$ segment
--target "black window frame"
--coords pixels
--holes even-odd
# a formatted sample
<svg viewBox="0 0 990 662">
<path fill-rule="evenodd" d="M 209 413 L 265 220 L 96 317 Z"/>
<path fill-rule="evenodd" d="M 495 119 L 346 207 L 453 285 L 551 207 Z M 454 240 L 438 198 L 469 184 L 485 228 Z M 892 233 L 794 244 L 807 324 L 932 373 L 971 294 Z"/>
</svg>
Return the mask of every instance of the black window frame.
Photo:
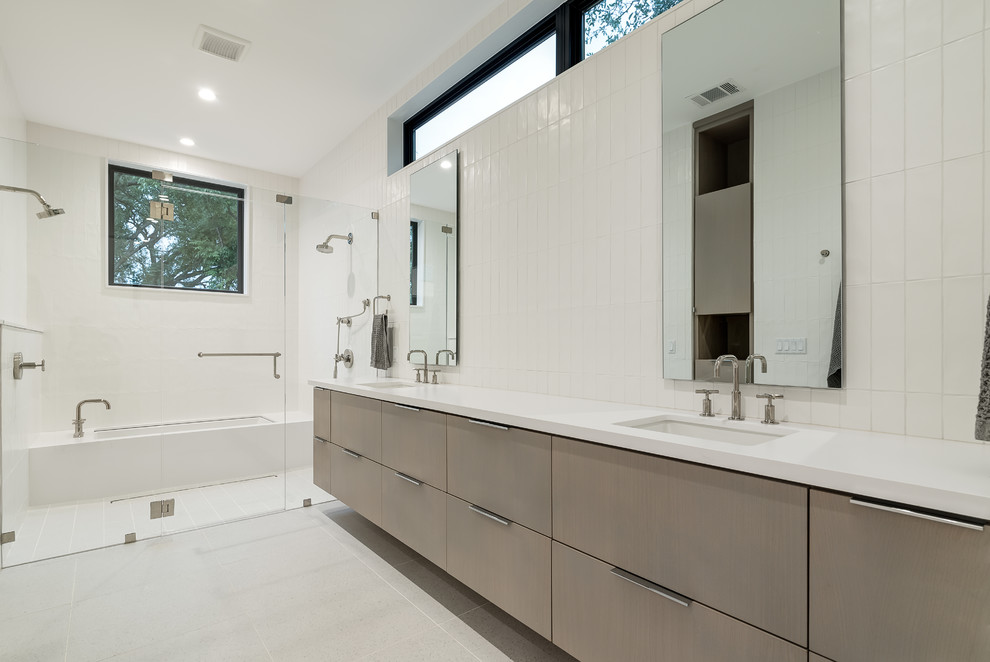
<svg viewBox="0 0 990 662">
<path fill-rule="evenodd" d="M 586 11 L 604 0 L 568 0 L 531 28 L 451 87 L 421 110 L 403 123 L 403 167 L 415 162 L 415 132 L 422 126 L 526 53 L 551 34 L 556 34 L 556 72 L 558 76 L 585 59 L 584 16 Z"/>
<path fill-rule="evenodd" d="M 226 290 L 203 288 L 189 288 L 159 285 L 149 285 L 115 282 L 114 278 L 115 232 L 114 185 L 116 173 L 126 174 L 153 179 L 153 170 L 112 163 L 108 163 L 107 178 L 107 189 L 108 193 L 107 204 L 107 283 L 109 287 L 125 287 L 152 290 L 192 292 L 237 295 L 245 295 L 245 208 L 246 188 L 228 184 L 224 184 L 182 176 L 173 175 L 172 183 L 189 185 L 235 196 L 237 201 L 238 271 L 238 290 Z"/>
</svg>

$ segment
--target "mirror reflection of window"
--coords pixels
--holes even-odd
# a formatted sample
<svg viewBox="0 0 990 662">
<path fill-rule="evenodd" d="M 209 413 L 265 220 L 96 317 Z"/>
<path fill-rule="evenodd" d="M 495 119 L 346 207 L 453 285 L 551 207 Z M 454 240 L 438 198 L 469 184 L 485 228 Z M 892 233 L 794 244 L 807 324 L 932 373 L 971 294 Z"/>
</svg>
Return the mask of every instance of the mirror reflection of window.
<svg viewBox="0 0 990 662">
<path fill-rule="evenodd" d="M 420 222 L 415 220 L 411 220 L 410 225 L 410 256 L 409 260 L 410 266 L 410 305 L 414 306 L 418 305 L 419 279 L 419 261 L 418 257 L 419 251 L 419 230 Z"/>
</svg>

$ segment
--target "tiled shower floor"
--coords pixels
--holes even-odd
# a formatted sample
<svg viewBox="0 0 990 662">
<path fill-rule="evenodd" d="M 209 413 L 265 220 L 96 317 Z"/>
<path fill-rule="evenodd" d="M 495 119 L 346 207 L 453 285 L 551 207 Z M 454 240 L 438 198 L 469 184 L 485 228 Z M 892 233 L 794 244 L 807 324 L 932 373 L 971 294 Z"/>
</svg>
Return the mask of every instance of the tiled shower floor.
<svg viewBox="0 0 990 662">
<path fill-rule="evenodd" d="M 30 508 L 16 534 L 16 541 L 2 546 L 4 567 L 122 543 L 127 533 L 136 533 L 138 540 L 281 510 L 301 507 L 304 499 L 309 498 L 314 504 L 328 501 L 331 497 L 312 483 L 312 468 L 304 468 L 275 475 L 230 483 L 112 501 L 104 499 Z M 175 498 L 175 516 L 150 520 L 150 502 L 166 498 Z"/>
</svg>

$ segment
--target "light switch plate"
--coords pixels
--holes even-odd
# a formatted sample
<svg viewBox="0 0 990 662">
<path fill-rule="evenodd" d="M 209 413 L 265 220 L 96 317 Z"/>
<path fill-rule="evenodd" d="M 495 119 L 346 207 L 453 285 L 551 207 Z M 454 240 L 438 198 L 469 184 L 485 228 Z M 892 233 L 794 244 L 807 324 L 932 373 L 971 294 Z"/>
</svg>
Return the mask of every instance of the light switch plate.
<svg viewBox="0 0 990 662">
<path fill-rule="evenodd" d="M 807 338 L 776 338 L 776 354 L 807 354 Z"/>
</svg>

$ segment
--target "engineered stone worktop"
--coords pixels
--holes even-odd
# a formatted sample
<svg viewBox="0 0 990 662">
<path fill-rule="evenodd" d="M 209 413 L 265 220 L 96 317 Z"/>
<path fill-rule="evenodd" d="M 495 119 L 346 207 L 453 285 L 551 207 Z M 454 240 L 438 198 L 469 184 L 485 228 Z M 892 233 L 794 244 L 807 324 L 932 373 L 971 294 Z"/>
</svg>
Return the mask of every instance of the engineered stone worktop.
<svg viewBox="0 0 990 662">
<path fill-rule="evenodd" d="M 722 468 L 990 521 L 990 449 L 988 445 L 857 431 L 783 422 L 777 430 L 791 433 L 760 444 L 746 445 L 699 439 L 623 426 L 618 423 L 664 415 L 691 416 L 692 412 L 449 384 L 417 384 L 400 380 L 378 380 L 375 384 L 399 382 L 411 385 L 397 388 L 378 388 L 349 381 L 319 378 L 308 381 L 312 386 L 450 414 Z M 728 422 L 723 414 L 707 422 L 757 432 L 767 430 L 752 414 L 744 421 Z"/>
</svg>

